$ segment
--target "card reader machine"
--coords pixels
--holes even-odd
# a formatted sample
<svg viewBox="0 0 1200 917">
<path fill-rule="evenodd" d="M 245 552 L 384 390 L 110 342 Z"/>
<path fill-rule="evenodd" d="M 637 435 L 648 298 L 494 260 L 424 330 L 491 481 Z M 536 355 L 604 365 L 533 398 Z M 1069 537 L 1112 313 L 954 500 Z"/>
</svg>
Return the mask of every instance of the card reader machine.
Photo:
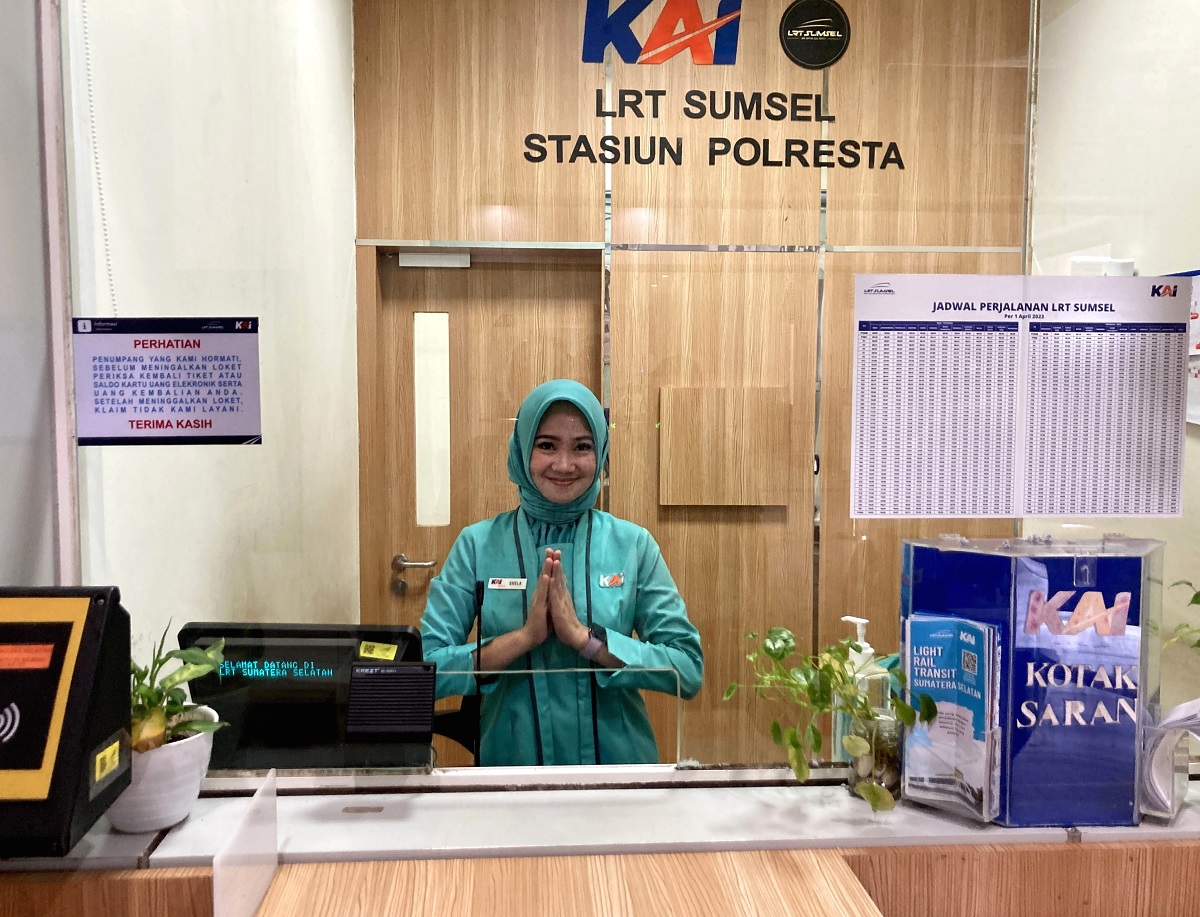
<svg viewBox="0 0 1200 917">
<path fill-rule="evenodd" d="M 42 588 L 4 588 L 0 588 L 0 857 L 60 856 L 68 853 L 130 782 L 130 620 L 116 587 Z"/>
</svg>

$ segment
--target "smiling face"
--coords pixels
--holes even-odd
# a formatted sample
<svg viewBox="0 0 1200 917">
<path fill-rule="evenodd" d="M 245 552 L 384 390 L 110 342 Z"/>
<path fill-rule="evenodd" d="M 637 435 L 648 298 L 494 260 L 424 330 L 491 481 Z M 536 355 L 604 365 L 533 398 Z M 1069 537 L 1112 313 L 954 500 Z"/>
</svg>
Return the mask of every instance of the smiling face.
<svg viewBox="0 0 1200 917">
<path fill-rule="evenodd" d="M 591 431 L 582 413 L 572 405 L 560 402 L 551 406 L 543 416 L 534 439 L 530 463 L 530 477 L 541 494 L 550 501 L 561 504 L 569 503 L 583 495 L 594 481 L 597 469 L 595 445 Z"/>
</svg>

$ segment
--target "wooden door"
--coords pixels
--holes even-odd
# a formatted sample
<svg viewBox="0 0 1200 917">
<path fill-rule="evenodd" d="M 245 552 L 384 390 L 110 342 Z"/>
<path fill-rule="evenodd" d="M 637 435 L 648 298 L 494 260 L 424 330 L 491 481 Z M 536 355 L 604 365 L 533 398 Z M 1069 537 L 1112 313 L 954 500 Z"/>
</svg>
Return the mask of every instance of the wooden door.
<svg viewBox="0 0 1200 917">
<path fill-rule="evenodd" d="M 481 261 L 477 256 L 468 269 L 398 267 L 395 255 L 365 244 L 358 249 L 360 432 L 360 557 L 362 622 L 418 625 L 434 571 L 408 570 L 406 594 L 398 595 L 391 589 L 391 558 L 401 552 L 413 561 L 435 561 L 440 569 L 458 532 L 466 525 L 517 505 L 517 494 L 506 473 L 507 443 L 521 398 L 535 385 L 549 378 L 571 377 L 599 392 L 601 331 L 601 264 L 598 252 L 530 251 L 505 255 L 512 260 Z M 449 322 L 450 442 L 450 517 L 448 525 L 422 526 L 416 520 L 413 367 L 414 316 L 419 313 L 445 313 Z M 461 747 L 435 740 L 439 763 L 469 763 Z"/>
</svg>

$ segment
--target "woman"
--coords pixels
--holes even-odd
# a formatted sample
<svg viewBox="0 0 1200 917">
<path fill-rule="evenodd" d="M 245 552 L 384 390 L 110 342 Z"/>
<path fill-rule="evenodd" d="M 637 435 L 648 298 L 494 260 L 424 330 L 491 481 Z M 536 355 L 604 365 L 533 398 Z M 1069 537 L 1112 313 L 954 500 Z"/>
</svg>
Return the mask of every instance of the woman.
<svg viewBox="0 0 1200 917">
<path fill-rule="evenodd" d="M 699 636 L 652 537 L 644 528 L 593 508 L 609 446 L 608 427 L 596 396 L 577 381 L 555 380 L 536 387 L 521 404 L 509 443 L 508 473 L 520 492 L 520 508 L 464 528 L 434 580 L 420 626 L 425 658 L 438 664 L 438 696 L 463 695 L 482 691 L 480 764 L 502 765 L 658 762 L 657 747 L 639 688 L 692 697 L 700 688 L 703 666 Z M 472 673 L 510 669 L 534 672 L 478 678 Z M 468 639 L 479 608 L 482 641 Z M 588 673 L 552 671 L 591 667 Z"/>
</svg>

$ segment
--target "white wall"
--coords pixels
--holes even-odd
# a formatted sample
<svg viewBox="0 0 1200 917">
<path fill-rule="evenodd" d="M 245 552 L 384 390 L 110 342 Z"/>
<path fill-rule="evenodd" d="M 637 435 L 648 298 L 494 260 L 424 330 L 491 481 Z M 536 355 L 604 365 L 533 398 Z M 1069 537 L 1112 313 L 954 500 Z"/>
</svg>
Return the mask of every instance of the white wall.
<svg viewBox="0 0 1200 917">
<path fill-rule="evenodd" d="M 135 659 L 171 620 L 172 633 L 187 620 L 357 621 L 357 456 L 351 4 L 348 0 L 66 0 L 64 14 L 67 51 L 76 313 L 85 316 L 260 316 L 263 440 L 260 446 L 87 447 L 80 450 L 84 581 L 118 585 L 133 618 Z"/>
<path fill-rule="evenodd" d="M 1193 0 L 1168 0 L 1132 5 L 1121 0 L 1042 0 L 1038 96 L 1035 137 L 1032 238 L 1035 273 L 1068 274 L 1071 254 L 1097 254 L 1134 259 L 1138 274 L 1151 275 L 1200 268 L 1200 169 L 1196 168 L 1200 145 L 1200 61 L 1195 52 L 1200 29 L 1200 5 Z M 1028 521 L 1024 530 L 1078 538 L 1079 533 L 1116 531 L 1166 540 L 1166 582 L 1200 578 L 1200 427 L 1189 426 L 1185 466 L 1185 507 L 1181 519 Z M 1169 703 L 1200 695 L 1200 655 L 1178 646 L 1167 651 L 1164 700 Z M 1167 593 L 1167 629 L 1185 619 L 1184 589 Z M 1200 623 L 1200 611 L 1190 611 L 1192 623 Z"/>
<path fill-rule="evenodd" d="M 43 208 L 39 129 L 38 69 L 34 3 L 29 0 L 8 0 L 0 4 L 0 237 L 0 501 L 0 585 L 52 585 L 55 581 L 53 400 L 44 250 L 45 226 Z"/>
</svg>

